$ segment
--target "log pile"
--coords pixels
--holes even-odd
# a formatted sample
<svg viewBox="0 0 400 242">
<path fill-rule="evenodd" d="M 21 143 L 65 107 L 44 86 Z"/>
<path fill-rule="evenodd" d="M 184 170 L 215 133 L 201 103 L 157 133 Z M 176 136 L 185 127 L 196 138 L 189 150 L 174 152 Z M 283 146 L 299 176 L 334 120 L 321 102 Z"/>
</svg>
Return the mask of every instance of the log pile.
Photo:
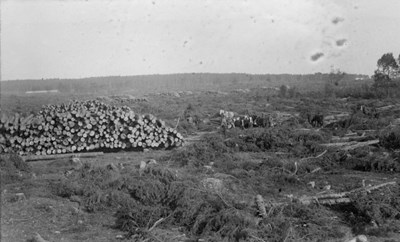
<svg viewBox="0 0 400 242">
<path fill-rule="evenodd" d="M 115 107 L 95 100 L 89 101 L 74 101 L 68 104 L 44 106 L 40 112 L 36 115 L 31 115 L 24 117 L 17 113 L 11 117 L 3 113 L 0 122 L 0 153 L 13 152 L 17 152 L 22 155 L 28 154 L 41 155 L 45 155 L 69 153 L 93 151 L 101 151 L 125 149 L 166 148 L 181 146 L 183 142 L 183 137 L 175 130 L 166 126 L 164 122 L 156 118 L 152 114 L 144 115 L 137 114 L 127 107 Z"/>
</svg>

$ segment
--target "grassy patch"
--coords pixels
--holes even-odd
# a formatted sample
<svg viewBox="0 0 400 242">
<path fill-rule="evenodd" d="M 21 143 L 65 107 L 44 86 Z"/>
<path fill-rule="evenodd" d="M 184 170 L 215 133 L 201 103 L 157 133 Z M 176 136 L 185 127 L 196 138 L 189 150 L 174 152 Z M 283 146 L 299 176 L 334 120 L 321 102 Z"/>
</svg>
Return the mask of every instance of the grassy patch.
<svg viewBox="0 0 400 242">
<path fill-rule="evenodd" d="M 1 184 L 8 184 L 13 183 L 24 180 L 25 178 L 29 177 L 31 172 L 31 168 L 30 165 L 25 162 L 21 157 L 16 154 L 2 154 L 4 155 L 0 155 L 0 178 Z"/>
<path fill-rule="evenodd" d="M 54 191 L 60 196 L 68 197 L 77 196 L 81 197 L 86 210 L 93 212 L 104 209 L 112 209 L 115 213 L 116 221 L 115 226 L 131 237 L 152 238 L 153 234 L 150 229 L 156 222 L 162 219 L 162 223 L 158 227 L 182 227 L 188 236 L 205 238 L 209 241 L 253 241 L 257 238 L 267 238 L 271 241 L 281 241 L 286 238 L 293 241 L 309 238 L 318 237 L 334 238 L 343 236 L 339 230 L 339 222 L 332 221 L 333 214 L 322 207 L 308 207 L 295 203 L 279 204 L 273 199 L 266 205 L 270 215 L 264 219 L 259 218 L 257 210 L 251 201 L 244 202 L 235 194 L 238 190 L 245 191 L 244 182 L 230 182 L 223 178 L 223 190 L 206 189 L 198 179 L 176 175 L 176 171 L 169 168 L 158 166 L 151 166 L 142 171 L 132 170 L 116 174 L 105 167 L 95 168 L 86 165 L 69 178 L 57 185 L 58 189 Z M 242 167 L 250 171 L 256 168 L 250 164 L 242 163 Z M 249 195 L 254 196 L 254 192 L 247 189 Z"/>
<path fill-rule="evenodd" d="M 351 196 L 352 203 L 345 205 L 333 207 L 334 209 L 340 213 L 349 224 L 355 234 L 366 234 L 378 236 L 386 236 L 391 232 L 397 232 L 400 224 L 400 185 L 390 187 L 386 187 L 382 191 L 369 193 L 363 192 L 356 193 Z"/>
</svg>

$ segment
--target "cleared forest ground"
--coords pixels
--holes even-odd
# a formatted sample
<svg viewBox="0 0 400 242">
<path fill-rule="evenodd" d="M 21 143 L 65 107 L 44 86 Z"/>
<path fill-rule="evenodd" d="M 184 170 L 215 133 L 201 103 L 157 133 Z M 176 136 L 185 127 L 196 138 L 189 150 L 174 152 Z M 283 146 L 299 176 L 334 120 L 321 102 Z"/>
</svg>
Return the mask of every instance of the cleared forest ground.
<svg viewBox="0 0 400 242">
<path fill-rule="evenodd" d="M 113 105 L 127 105 L 138 113 L 150 113 L 161 119 L 184 135 L 187 141 L 183 147 L 171 150 L 108 153 L 94 158 L 62 159 L 25 163 L 16 156 L 2 155 L 1 163 L 2 179 L 2 241 L 28 241 L 38 233 L 48 241 L 345 241 L 363 233 L 370 241 L 400 241 L 400 188 L 398 184 L 400 173 L 399 148 L 400 134 L 397 120 L 400 116 L 396 106 L 398 100 L 389 99 L 383 100 L 339 99 L 297 94 L 290 98 L 278 96 L 278 92 L 269 89 L 258 88 L 248 90 L 212 91 L 148 94 L 145 100 L 117 97 L 75 96 L 76 99 L 99 99 Z M 223 130 L 212 120 L 221 109 L 235 112 L 239 115 L 257 113 L 272 114 L 279 122 L 275 127 Z M 20 96 L 12 100 L 2 100 L 8 112 L 21 112 L 38 111 L 43 104 L 68 101 L 68 96 L 50 95 L 46 99 Z M 306 116 L 321 113 L 326 119 L 323 127 L 313 127 Z M 378 109 L 378 116 L 360 111 L 360 105 Z"/>
</svg>

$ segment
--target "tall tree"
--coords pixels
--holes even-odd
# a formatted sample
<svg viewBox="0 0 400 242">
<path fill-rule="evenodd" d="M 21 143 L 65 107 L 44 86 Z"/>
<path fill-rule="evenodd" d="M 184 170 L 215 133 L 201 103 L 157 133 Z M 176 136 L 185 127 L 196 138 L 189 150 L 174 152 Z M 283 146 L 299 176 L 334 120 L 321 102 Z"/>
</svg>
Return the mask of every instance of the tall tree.
<svg viewBox="0 0 400 242">
<path fill-rule="evenodd" d="M 400 67 L 400 55 L 399 53 L 398 60 L 398 64 Z"/>
<path fill-rule="evenodd" d="M 397 81 L 400 76 L 400 70 L 399 65 L 394 57 L 392 53 L 385 53 L 377 62 L 377 66 L 378 68 L 375 72 L 373 77 L 374 79 L 374 87 L 385 91 L 387 97 L 393 94 L 393 91 L 397 92 L 397 88 L 400 83 Z"/>
<path fill-rule="evenodd" d="M 396 61 L 396 60 L 393 55 L 393 53 L 385 53 L 377 62 L 378 70 L 376 71 L 384 75 L 386 75 L 391 79 L 396 78 L 399 74 L 399 66 Z"/>
<path fill-rule="evenodd" d="M 329 81 L 336 86 L 338 86 L 340 81 L 344 79 L 347 73 L 340 71 L 340 69 L 335 69 L 332 67 L 331 66 L 331 70 L 329 74 Z"/>
</svg>

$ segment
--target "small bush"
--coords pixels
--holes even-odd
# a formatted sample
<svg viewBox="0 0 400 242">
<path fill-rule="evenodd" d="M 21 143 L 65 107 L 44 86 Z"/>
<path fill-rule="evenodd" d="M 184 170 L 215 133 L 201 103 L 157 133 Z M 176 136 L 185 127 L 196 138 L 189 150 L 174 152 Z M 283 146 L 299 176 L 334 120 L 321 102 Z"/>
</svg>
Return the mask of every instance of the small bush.
<svg viewBox="0 0 400 242">
<path fill-rule="evenodd" d="M 82 196 L 85 207 L 89 211 L 101 210 L 107 207 L 113 199 L 110 195 L 112 190 L 119 190 L 123 182 L 121 175 L 118 171 L 113 170 L 106 167 L 94 167 L 89 164 L 84 164 L 84 166 L 79 170 L 75 172 L 67 179 L 63 179 L 58 183 L 53 184 L 52 187 L 53 193 L 61 197 Z"/>
<path fill-rule="evenodd" d="M 400 172 L 400 162 L 398 158 L 394 155 L 390 155 L 386 152 L 383 152 L 378 150 L 371 154 L 368 148 L 363 149 L 359 149 L 348 152 L 351 155 L 341 162 L 341 165 L 348 169 L 363 171 L 382 172 Z"/>
<path fill-rule="evenodd" d="M 20 171 L 29 172 L 31 171 L 31 169 L 30 165 L 25 162 L 19 155 L 15 154 L 8 154 L 6 155 L 0 155 L 0 167 L 6 169 L 15 169 Z"/>
<path fill-rule="evenodd" d="M 387 149 L 391 150 L 400 149 L 400 127 L 398 127 L 397 126 L 385 130 L 382 132 L 379 138 L 380 140 L 380 144 Z"/>
<path fill-rule="evenodd" d="M 235 151 L 254 152 L 274 151 L 287 152 L 294 152 L 293 156 L 302 156 L 320 151 L 319 144 L 327 141 L 327 137 L 325 135 L 315 132 L 296 131 L 285 127 L 273 127 L 275 128 L 263 129 L 259 128 L 244 130 L 246 131 L 235 131 L 227 134 L 228 139 L 225 143 L 227 147 L 234 149 Z"/>
<path fill-rule="evenodd" d="M 75 181 L 75 182 L 65 179 L 63 179 L 58 183 L 53 185 L 52 188 L 53 193 L 58 196 L 68 198 L 75 195 L 83 195 L 83 191 L 81 185 L 79 184 Z"/>
<path fill-rule="evenodd" d="M 24 161 L 19 155 L 15 154 L 2 154 L 4 155 L 0 155 L 0 180 L 1 184 L 9 184 L 14 182 L 21 181 L 26 178 L 28 174 L 30 174 L 31 170 L 31 166 Z"/>
<path fill-rule="evenodd" d="M 174 150 L 171 155 L 163 157 L 163 160 L 172 160 L 179 166 L 188 166 L 198 168 L 207 165 L 211 162 L 229 160 L 231 159 L 231 149 L 225 145 L 223 137 L 221 134 L 212 134 L 204 136 L 201 141 L 194 144 L 190 145 L 183 149 Z"/>
<path fill-rule="evenodd" d="M 363 226 L 360 226 L 357 228 L 365 231 L 357 231 L 358 232 L 366 232 L 365 230 L 372 221 L 378 225 L 380 229 L 379 236 L 386 235 L 380 233 L 386 233 L 398 230 L 398 226 L 400 223 L 400 186 L 398 185 L 393 186 L 380 189 L 385 191 L 380 192 L 374 191 L 371 193 L 362 192 L 352 195 L 351 198 L 356 212 L 364 217 Z M 373 234 L 378 232 L 373 230 L 368 231 Z"/>
<path fill-rule="evenodd" d="M 306 206 L 296 203 L 290 203 L 286 206 L 273 206 L 269 209 L 270 213 L 267 219 L 263 219 L 260 224 L 259 229 L 257 232 L 257 237 L 262 238 L 268 241 L 313 241 L 317 238 L 324 238 L 325 240 L 342 238 L 345 234 L 340 231 L 340 225 L 339 221 L 332 220 L 334 213 L 327 210 L 320 206 Z"/>
</svg>

